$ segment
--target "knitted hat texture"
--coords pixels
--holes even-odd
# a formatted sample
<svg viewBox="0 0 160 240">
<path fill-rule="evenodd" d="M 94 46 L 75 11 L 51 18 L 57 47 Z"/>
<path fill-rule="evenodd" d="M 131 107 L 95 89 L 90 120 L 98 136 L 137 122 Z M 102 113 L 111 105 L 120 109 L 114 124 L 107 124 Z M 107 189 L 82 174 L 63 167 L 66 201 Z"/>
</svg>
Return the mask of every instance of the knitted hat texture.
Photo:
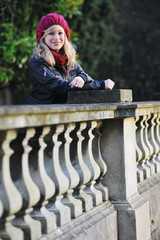
<svg viewBox="0 0 160 240">
<path fill-rule="evenodd" d="M 45 16 L 44 16 L 41 18 L 36 30 L 36 39 L 38 44 L 40 40 L 40 39 L 43 35 L 45 30 L 46 30 L 53 25 L 60 25 L 64 30 L 66 34 L 68 41 L 70 37 L 70 30 L 67 22 L 62 15 L 58 14 L 50 13 Z"/>
</svg>

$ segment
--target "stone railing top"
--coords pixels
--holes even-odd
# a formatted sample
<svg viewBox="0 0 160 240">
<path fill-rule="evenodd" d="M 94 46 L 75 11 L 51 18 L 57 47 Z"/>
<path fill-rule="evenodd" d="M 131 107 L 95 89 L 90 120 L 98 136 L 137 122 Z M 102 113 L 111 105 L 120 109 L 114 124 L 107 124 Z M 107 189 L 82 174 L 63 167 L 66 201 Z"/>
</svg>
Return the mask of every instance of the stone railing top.
<svg viewBox="0 0 160 240">
<path fill-rule="evenodd" d="M 152 102 L 144 102 L 122 103 L 114 103 L 106 104 L 108 103 L 90 104 L 66 104 L 44 105 L 24 105 L 2 106 L 0 108 L 0 129 L 7 129 L 29 127 L 47 125 L 62 123 L 76 122 L 80 121 L 97 120 L 116 118 L 131 117 L 136 116 L 147 115 L 153 113 L 160 112 L 160 101 L 154 101 Z"/>
</svg>

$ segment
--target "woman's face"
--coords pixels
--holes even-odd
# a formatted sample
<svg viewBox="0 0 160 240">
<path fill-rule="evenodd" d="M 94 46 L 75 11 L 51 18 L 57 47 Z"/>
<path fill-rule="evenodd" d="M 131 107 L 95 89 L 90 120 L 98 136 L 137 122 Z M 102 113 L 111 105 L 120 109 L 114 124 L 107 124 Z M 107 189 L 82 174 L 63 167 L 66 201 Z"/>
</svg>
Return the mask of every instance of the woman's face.
<svg viewBox="0 0 160 240">
<path fill-rule="evenodd" d="M 56 52 L 60 52 L 58 51 L 63 47 L 65 38 L 65 33 L 63 28 L 59 25 L 57 25 L 53 31 L 53 32 L 48 34 L 44 39 L 45 39 L 45 43 L 48 47 Z"/>
</svg>

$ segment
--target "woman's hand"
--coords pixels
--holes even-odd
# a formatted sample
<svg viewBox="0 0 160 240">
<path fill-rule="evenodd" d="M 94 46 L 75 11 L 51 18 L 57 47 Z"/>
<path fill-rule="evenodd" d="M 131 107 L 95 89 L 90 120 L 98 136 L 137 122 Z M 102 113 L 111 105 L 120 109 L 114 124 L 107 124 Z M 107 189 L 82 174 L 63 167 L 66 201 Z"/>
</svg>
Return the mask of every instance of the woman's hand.
<svg viewBox="0 0 160 240">
<path fill-rule="evenodd" d="M 74 87 L 81 88 L 82 88 L 85 82 L 84 81 L 80 76 L 78 76 L 74 78 L 69 85 L 70 85 L 72 89 Z"/>
<path fill-rule="evenodd" d="M 107 89 L 112 90 L 115 84 L 111 79 L 107 79 L 106 81 L 105 79 L 105 89 Z"/>
</svg>

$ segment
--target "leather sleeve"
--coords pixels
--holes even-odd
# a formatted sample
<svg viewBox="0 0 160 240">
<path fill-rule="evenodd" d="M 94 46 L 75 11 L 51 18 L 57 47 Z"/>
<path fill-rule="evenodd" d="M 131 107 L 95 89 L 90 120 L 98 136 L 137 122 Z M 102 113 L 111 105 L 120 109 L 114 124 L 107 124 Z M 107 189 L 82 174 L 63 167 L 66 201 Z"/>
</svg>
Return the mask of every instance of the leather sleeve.
<svg viewBox="0 0 160 240">
<path fill-rule="evenodd" d="M 77 76 L 81 76 L 85 82 L 89 82 L 94 80 L 89 76 L 89 75 L 85 73 L 81 66 L 80 66 L 78 62 L 77 63 L 77 70 L 76 68 L 77 72 Z"/>
<path fill-rule="evenodd" d="M 82 89 L 83 90 L 104 90 L 105 88 L 105 83 L 102 79 L 102 81 L 94 80 L 95 81 L 85 83 Z"/>
</svg>

